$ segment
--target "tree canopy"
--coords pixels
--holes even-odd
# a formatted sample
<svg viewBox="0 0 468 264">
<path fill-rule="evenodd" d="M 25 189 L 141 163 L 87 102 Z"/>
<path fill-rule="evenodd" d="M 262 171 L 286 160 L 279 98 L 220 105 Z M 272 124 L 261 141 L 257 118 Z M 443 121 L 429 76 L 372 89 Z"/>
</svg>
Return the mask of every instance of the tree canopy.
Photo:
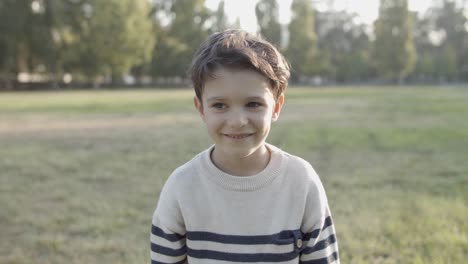
<svg viewBox="0 0 468 264">
<path fill-rule="evenodd" d="M 281 31 L 281 26 L 279 22 L 279 8 L 278 4 L 276 0 L 260 0 L 255 7 L 255 11 L 259 27 L 259 31 L 262 36 L 279 48 L 281 45 L 282 32 Z"/>
<path fill-rule="evenodd" d="M 408 0 L 380 0 L 379 16 L 374 25 L 375 40 L 373 43 L 372 56 L 377 70 L 380 74 L 389 79 L 401 82 L 413 69 L 416 57 L 412 34 L 412 25 L 410 13 L 408 10 Z"/>
<path fill-rule="evenodd" d="M 219 1 L 217 7 L 208 8 L 204 0 L 107 0 L 1 0 L 0 5 L 0 89 L 10 89 L 21 83 L 49 82 L 50 86 L 58 88 L 65 80 L 77 83 L 96 86 L 102 83 L 118 85 L 125 74 L 131 74 L 139 81 L 174 83 L 180 84 L 186 81 L 187 72 L 193 52 L 209 34 L 229 28 L 240 28 L 240 19 L 228 15 L 224 1 Z M 381 0 L 377 19 L 372 26 L 359 23 L 356 15 L 345 11 L 325 10 L 316 10 L 310 0 L 293 0 L 291 4 L 291 19 L 288 25 L 279 22 L 279 0 L 259 0 L 254 9 L 258 25 L 258 33 L 277 46 L 284 53 L 292 68 L 292 83 L 310 80 L 316 78 L 331 82 L 402 81 L 447 82 L 468 81 L 468 26 L 466 4 L 463 0 L 444 0 L 436 1 L 426 13 L 409 12 L 407 0 Z"/>
<path fill-rule="evenodd" d="M 310 1 L 306 0 L 293 0 L 291 8 L 292 16 L 288 29 L 289 29 L 289 42 L 286 51 L 286 55 L 292 66 L 292 77 L 297 79 L 302 76 L 308 76 L 316 74 L 318 70 L 316 59 L 316 36 L 314 28 L 314 23 L 313 8 Z"/>
</svg>

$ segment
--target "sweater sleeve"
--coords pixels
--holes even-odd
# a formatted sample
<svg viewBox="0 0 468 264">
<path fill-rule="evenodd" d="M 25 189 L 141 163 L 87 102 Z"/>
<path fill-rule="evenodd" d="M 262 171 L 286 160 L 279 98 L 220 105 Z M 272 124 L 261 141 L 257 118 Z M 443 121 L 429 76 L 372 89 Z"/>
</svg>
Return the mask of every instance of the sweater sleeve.
<svg viewBox="0 0 468 264">
<path fill-rule="evenodd" d="M 157 218 L 154 218 L 152 222 L 151 235 L 151 264 L 159 264 L 172 263 L 181 264 L 186 263 L 186 253 L 185 236 L 176 233 L 170 230 L 161 223 Z"/>
<path fill-rule="evenodd" d="M 328 203 L 325 191 L 321 182 L 318 176 L 313 169 L 309 166 L 311 179 L 309 187 L 302 229 L 303 235 L 302 247 L 300 257 L 300 264 L 340 264 L 338 246 L 334 224 Z"/>
<path fill-rule="evenodd" d="M 171 178 L 166 183 L 160 195 L 157 207 L 153 215 L 150 238 L 151 242 L 151 264 L 180 264 L 187 263 L 187 259 L 186 254 L 187 252 L 185 231 L 185 227 L 181 213 L 179 204 L 177 200 L 177 196 L 172 187 Z"/>
<path fill-rule="evenodd" d="M 324 214 L 320 221 L 304 234 L 303 241 L 305 244 L 300 257 L 300 264 L 339 264 L 338 245 L 333 221 L 328 206 L 327 206 Z"/>
</svg>

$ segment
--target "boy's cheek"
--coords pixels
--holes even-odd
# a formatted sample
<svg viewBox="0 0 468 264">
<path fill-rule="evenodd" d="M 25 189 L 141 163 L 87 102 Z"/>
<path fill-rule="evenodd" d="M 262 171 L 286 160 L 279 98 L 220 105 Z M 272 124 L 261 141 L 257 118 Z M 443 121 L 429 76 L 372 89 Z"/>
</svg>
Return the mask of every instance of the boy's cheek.
<svg viewBox="0 0 468 264">
<path fill-rule="evenodd" d="M 205 116 L 204 120 L 205 124 L 207 127 L 207 128 L 211 130 L 217 128 L 218 125 L 216 124 L 218 123 L 215 119 L 211 118 L 206 118 Z"/>
</svg>

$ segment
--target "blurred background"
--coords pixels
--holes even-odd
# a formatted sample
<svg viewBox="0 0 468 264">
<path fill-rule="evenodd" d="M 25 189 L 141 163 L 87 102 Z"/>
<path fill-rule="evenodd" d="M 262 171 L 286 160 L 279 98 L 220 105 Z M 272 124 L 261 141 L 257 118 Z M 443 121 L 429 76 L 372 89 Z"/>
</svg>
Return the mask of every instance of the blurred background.
<svg viewBox="0 0 468 264">
<path fill-rule="evenodd" d="M 248 1 L 194 0 L 183 1 L 165 0 L 107 0 L 1 0 L 0 8 L 0 89 L 9 90 L 18 89 L 115 86 L 174 86 L 187 85 L 186 72 L 193 52 L 209 34 L 227 28 L 240 28 L 260 33 L 284 52 L 293 67 L 292 83 L 320 85 L 329 84 L 368 83 L 372 84 L 393 83 L 456 83 L 468 80 L 467 0 L 394 0 L 379 1 L 335 0 L 287 0 L 283 1 L 269 0 Z"/>
<path fill-rule="evenodd" d="M 292 67 L 292 77 L 280 118 L 273 125 L 268 142 L 309 161 L 318 173 L 325 187 L 336 225 L 342 263 L 360 264 L 433 263 L 466 263 L 468 252 L 468 66 L 467 1 L 457 0 L 314 0 L 224 0 L 0 0 L 0 264 L 57 263 L 149 263 L 151 218 L 162 186 L 173 170 L 212 144 L 193 105 L 193 92 L 185 75 L 193 52 L 209 34 L 227 28 L 240 28 L 262 34 L 285 54 Z"/>
</svg>

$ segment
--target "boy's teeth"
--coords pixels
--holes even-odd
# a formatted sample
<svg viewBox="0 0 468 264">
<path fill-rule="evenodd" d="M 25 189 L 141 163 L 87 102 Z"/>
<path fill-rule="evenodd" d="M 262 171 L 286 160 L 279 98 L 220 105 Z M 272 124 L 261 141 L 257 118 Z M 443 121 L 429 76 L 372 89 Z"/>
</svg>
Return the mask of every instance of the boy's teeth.
<svg viewBox="0 0 468 264">
<path fill-rule="evenodd" d="M 247 137 L 249 135 L 245 134 L 247 135 L 229 135 L 227 136 L 235 139 L 239 139 Z"/>
</svg>

